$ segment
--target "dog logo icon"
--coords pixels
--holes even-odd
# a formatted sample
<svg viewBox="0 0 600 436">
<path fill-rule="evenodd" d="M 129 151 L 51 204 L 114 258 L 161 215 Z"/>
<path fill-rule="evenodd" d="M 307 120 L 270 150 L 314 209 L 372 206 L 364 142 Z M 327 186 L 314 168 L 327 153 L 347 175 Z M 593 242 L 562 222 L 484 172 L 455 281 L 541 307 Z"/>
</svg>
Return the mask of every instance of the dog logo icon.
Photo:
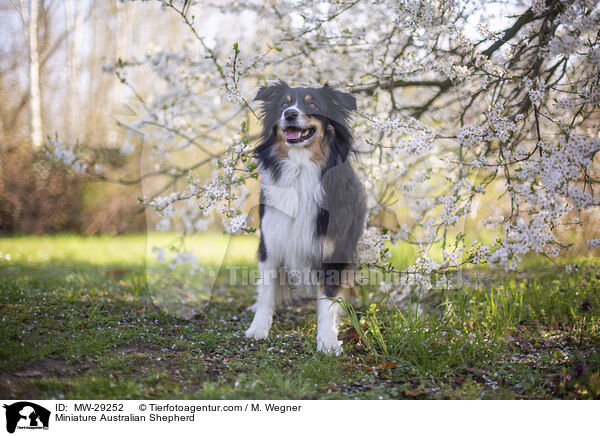
<svg viewBox="0 0 600 436">
<path fill-rule="evenodd" d="M 34 403 L 23 401 L 3 406 L 6 410 L 6 428 L 9 433 L 14 433 L 16 428 L 23 429 L 48 429 L 51 412 L 45 408 Z"/>
</svg>

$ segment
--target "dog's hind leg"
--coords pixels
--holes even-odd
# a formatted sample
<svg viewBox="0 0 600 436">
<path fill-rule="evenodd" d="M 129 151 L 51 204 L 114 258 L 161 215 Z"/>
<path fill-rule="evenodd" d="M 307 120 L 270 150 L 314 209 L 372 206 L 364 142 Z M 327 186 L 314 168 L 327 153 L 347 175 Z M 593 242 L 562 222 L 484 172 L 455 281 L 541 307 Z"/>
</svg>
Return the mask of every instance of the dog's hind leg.
<svg viewBox="0 0 600 436">
<path fill-rule="evenodd" d="M 258 296 L 255 306 L 256 310 L 251 326 L 245 331 L 245 336 L 249 338 L 259 339 L 263 339 L 267 337 L 271 327 L 275 304 L 276 288 L 280 286 L 278 282 L 278 268 L 273 268 L 266 262 L 259 262 L 260 276 L 260 281 L 257 288 Z"/>
</svg>

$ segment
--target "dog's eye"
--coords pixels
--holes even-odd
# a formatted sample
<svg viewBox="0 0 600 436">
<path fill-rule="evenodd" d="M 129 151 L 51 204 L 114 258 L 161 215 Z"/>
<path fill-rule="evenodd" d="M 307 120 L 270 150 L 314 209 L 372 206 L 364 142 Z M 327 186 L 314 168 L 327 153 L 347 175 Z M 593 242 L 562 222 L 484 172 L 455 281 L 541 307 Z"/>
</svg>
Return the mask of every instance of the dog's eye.
<svg viewBox="0 0 600 436">
<path fill-rule="evenodd" d="M 308 106 L 310 109 L 316 109 L 317 107 L 318 106 L 314 103 L 309 103 Z"/>
<path fill-rule="evenodd" d="M 289 103 L 287 102 L 283 102 L 281 105 L 282 108 L 287 108 L 289 105 Z"/>
</svg>

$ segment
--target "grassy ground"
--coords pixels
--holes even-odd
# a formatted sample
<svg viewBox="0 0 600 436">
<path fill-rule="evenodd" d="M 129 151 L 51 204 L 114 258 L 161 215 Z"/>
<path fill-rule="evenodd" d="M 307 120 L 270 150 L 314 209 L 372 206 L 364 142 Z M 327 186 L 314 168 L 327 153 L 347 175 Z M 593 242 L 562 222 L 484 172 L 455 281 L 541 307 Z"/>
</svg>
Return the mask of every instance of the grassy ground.
<svg viewBox="0 0 600 436">
<path fill-rule="evenodd" d="M 296 299 L 279 310 L 269 340 L 251 341 L 242 336 L 253 315 L 245 309 L 254 301 L 251 286 L 228 286 L 218 277 L 209 304 L 189 319 L 177 318 L 157 308 L 148 290 L 145 272 L 146 240 L 142 236 L 83 238 L 72 236 L 42 237 L 0 238 L 0 398 L 228 398 L 232 399 L 263 398 L 296 399 L 329 398 L 444 398 L 463 399 L 486 398 L 600 398 L 600 274 L 596 259 L 580 260 L 579 272 L 567 274 L 564 269 L 530 265 L 524 272 L 499 274 L 484 270 L 464 272 L 468 286 L 458 291 L 434 291 L 420 297 L 412 295 L 397 306 L 379 292 L 363 290 L 369 301 L 352 309 L 342 328 L 346 354 L 336 359 L 315 352 L 315 303 L 305 299 Z M 204 249 L 207 261 L 227 251 L 237 264 L 252 265 L 255 240 L 239 240 L 227 250 L 218 237 L 204 237 L 191 242 Z"/>
</svg>

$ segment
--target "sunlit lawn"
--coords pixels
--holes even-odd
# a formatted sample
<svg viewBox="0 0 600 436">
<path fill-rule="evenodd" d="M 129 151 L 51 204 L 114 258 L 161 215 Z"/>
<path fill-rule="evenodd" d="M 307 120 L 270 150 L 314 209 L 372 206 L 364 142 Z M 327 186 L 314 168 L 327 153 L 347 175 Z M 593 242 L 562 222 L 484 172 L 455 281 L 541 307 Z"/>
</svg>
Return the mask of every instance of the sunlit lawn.
<svg viewBox="0 0 600 436">
<path fill-rule="evenodd" d="M 449 291 L 435 290 L 423 295 L 411 294 L 397 305 L 373 287 L 363 289 L 363 302 L 347 308 L 349 315 L 342 326 L 345 354 L 337 359 L 316 353 L 314 301 L 290 297 L 278 312 L 270 338 L 264 341 L 247 340 L 243 335 L 253 316 L 247 309 L 254 300 L 252 285 L 229 285 L 225 265 L 255 266 L 256 237 L 230 238 L 214 234 L 191 237 L 186 243 L 206 268 L 185 283 L 191 288 L 210 285 L 210 299 L 182 319 L 157 301 L 155 283 L 148 286 L 146 265 L 156 265 L 151 247 L 177 243 L 175 235 L 144 235 L 84 238 L 72 235 L 8 237 L 0 240 L 0 396 L 6 398 L 452 398 L 598 398 L 600 387 L 600 275 L 596 258 L 579 259 L 579 272 L 567 274 L 563 266 L 546 266 L 531 261 L 526 269 L 511 274 L 483 269 L 463 271 L 463 288 Z M 396 257 L 415 255 L 409 249 L 399 249 Z M 208 282 L 208 270 L 218 273 Z"/>
</svg>

